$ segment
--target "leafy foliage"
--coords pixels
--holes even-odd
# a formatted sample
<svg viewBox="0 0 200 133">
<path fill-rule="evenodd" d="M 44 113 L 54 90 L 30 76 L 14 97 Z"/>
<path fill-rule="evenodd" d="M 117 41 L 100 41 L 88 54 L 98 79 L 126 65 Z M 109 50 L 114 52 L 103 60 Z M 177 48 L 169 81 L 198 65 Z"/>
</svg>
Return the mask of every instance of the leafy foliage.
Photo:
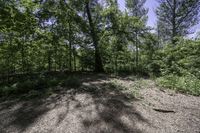
<svg viewBox="0 0 200 133">
<path fill-rule="evenodd" d="M 182 1 L 177 3 L 165 3 L 168 1 L 162 0 L 157 13 L 159 17 L 158 25 L 162 27 L 159 35 L 152 33 L 150 28 L 146 25 L 148 9 L 144 7 L 146 0 L 125 0 L 126 11 L 121 11 L 116 0 L 85 0 L 81 1 L 75 0 L 70 0 L 66 1 L 60 0 L 42 0 L 38 1 L 28 0 L 23 0 L 19 1 L 13 0 L 0 0 L 0 17 L 0 85 L 2 86 L 0 90 L 1 95 L 6 95 L 32 92 L 34 96 L 36 91 L 41 92 L 48 88 L 60 85 L 75 88 L 79 87 L 81 83 L 76 77 L 67 77 L 66 79 L 54 77 L 48 77 L 43 73 L 60 72 L 90 71 L 114 73 L 117 74 L 121 73 L 142 75 L 155 77 L 160 76 L 174 75 L 178 77 L 188 79 L 187 75 L 194 75 L 198 80 L 200 77 L 200 52 L 200 47 L 198 37 L 196 41 L 193 40 L 181 39 L 189 29 L 187 27 L 193 26 L 197 21 L 199 6 L 199 2 L 195 1 Z M 166 33 L 176 39 L 176 45 L 165 44 L 159 39 L 166 35 Z M 173 13 L 167 10 L 167 14 L 163 12 L 169 8 L 169 4 L 172 6 L 172 4 L 178 7 Z M 164 21 L 163 18 L 167 18 L 171 21 L 175 18 L 175 24 Z M 164 28 L 166 32 L 161 32 Z M 33 77 L 35 74 L 40 76 Z M 171 17 L 166 17 L 171 14 L 172 13 Z"/>
<path fill-rule="evenodd" d="M 181 40 L 177 43 L 179 44 L 175 47 L 169 45 L 165 47 L 162 51 L 162 56 L 163 56 L 162 60 L 163 60 L 161 67 L 162 67 L 162 73 L 163 75 L 174 74 L 182 76 L 186 75 L 189 73 L 193 74 L 194 75 L 198 78 L 200 78 L 199 75 L 200 70 L 199 66 L 200 64 L 199 59 L 200 51 L 199 53 L 200 45 L 199 41 L 183 40 Z"/>
<path fill-rule="evenodd" d="M 191 33 L 189 28 L 194 26 L 194 25 L 198 24 L 199 18 L 200 5 L 200 1 L 196 0 L 180 0 L 182 1 L 176 0 L 160 0 L 160 6 L 158 7 L 156 12 L 158 17 L 158 29 L 161 35 L 162 39 L 170 41 L 175 45 L 176 41 L 176 37 L 181 37 Z"/>
<path fill-rule="evenodd" d="M 199 55 L 200 55 L 199 51 L 200 45 L 199 41 L 183 40 L 182 39 L 176 47 L 168 46 L 163 49 L 162 52 L 163 58 L 162 56 L 160 66 L 161 70 L 163 77 L 162 77 L 158 79 L 158 83 L 165 87 L 177 89 L 179 91 L 184 92 L 195 95 L 199 95 L 200 87 L 200 75 L 199 77 L 200 70 L 199 66 L 200 64 L 199 59 L 200 61 Z"/>
<path fill-rule="evenodd" d="M 190 75 L 180 76 L 182 77 L 175 75 L 166 75 L 166 76 L 158 78 L 157 81 L 157 83 L 161 86 L 166 88 L 170 88 L 175 90 L 179 92 L 185 93 L 193 95 L 200 96 L 200 80 L 196 77 L 194 75 Z"/>
</svg>

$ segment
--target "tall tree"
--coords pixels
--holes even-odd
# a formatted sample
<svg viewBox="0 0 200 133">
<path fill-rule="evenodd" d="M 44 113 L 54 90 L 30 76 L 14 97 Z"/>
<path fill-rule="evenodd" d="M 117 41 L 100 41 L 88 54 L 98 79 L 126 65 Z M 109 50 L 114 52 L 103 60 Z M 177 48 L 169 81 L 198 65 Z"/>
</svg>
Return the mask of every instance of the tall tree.
<svg viewBox="0 0 200 133">
<path fill-rule="evenodd" d="M 146 1 L 147 0 L 126 0 L 126 7 L 128 11 L 128 14 L 131 16 L 137 17 L 141 20 L 145 22 L 146 22 L 147 18 L 148 9 L 145 8 L 144 5 Z M 135 59 L 136 63 L 136 69 L 138 69 L 139 55 L 139 42 L 138 37 L 140 36 L 138 36 L 140 33 L 140 29 L 136 28 L 135 30 L 134 28 L 135 34 L 134 33 L 135 39 L 134 39 L 136 50 L 136 55 Z"/>
<path fill-rule="evenodd" d="M 140 17 L 138 18 L 142 19 L 146 19 L 147 17 L 148 9 L 144 7 L 144 5 L 146 2 L 146 0 L 126 0 L 126 7 L 130 16 Z"/>
<path fill-rule="evenodd" d="M 87 15 L 89 23 L 90 30 L 90 34 L 92 38 L 95 50 L 95 71 L 98 72 L 104 72 L 103 65 L 100 53 L 99 46 L 99 39 L 97 33 L 97 28 L 94 24 L 93 18 L 91 13 L 91 9 L 90 5 L 95 4 L 98 2 L 94 0 L 90 1 L 86 0 L 85 5 Z"/>
<path fill-rule="evenodd" d="M 184 36 L 190 33 L 189 30 L 191 27 L 198 23 L 199 19 L 200 5 L 200 1 L 198 0 L 160 0 L 160 6 L 157 8 L 156 13 L 157 14 L 159 23 L 163 25 L 164 29 L 162 34 L 164 34 L 167 32 L 166 36 L 170 36 L 167 38 L 170 38 L 171 42 L 175 45 L 176 41 L 175 37 L 180 36 Z"/>
</svg>

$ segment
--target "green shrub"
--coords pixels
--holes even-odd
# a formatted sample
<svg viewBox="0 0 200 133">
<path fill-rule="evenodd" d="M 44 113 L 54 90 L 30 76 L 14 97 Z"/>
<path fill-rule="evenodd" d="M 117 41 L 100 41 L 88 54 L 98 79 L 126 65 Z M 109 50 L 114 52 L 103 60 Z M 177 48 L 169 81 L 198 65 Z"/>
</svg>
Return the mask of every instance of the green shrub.
<svg viewBox="0 0 200 133">
<path fill-rule="evenodd" d="M 34 81 L 28 80 L 27 81 L 21 82 L 17 84 L 17 89 L 16 87 L 15 93 L 17 94 L 21 93 L 19 94 L 24 93 L 28 93 L 29 91 L 34 89 L 36 84 Z"/>
<path fill-rule="evenodd" d="M 35 82 L 36 82 L 35 87 L 35 89 L 39 90 L 40 89 L 46 88 L 47 84 L 47 82 L 44 74 L 40 74 L 38 78 L 37 78 Z"/>
<path fill-rule="evenodd" d="M 47 79 L 43 78 L 38 78 L 35 82 L 35 84 L 34 89 L 38 90 L 42 90 L 49 87 L 49 85 Z"/>
<path fill-rule="evenodd" d="M 17 94 L 21 93 L 21 89 L 18 88 L 19 84 L 20 83 L 14 83 L 13 85 L 9 86 L 2 86 L 0 89 L 0 95 L 3 96 L 7 96 L 15 94 Z"/>
<path fill-rule="evenodd" d="M 55 78 L 53 79 L 52 79 L 48 81 L 47 82 L 48 86 L 50 87 L 54 87 L 59 85 L 60 82 L 61 81 Z"/>
<path fill-rule="evenodd" d="M 81 81 L 79 80 L 80 79 L 74 76 L 70 77 L 67 78 L 67 79 L 62 82 L 62 87 L 68 87 L 73 88 L 77 88 L 81 86 Z"/>
<path fill-rule="evenodd" d="M 44 77 L 41 76 L 34 80 L 27 80 L 15 83 L 13 85 L 9 85 L 5 86 L 5 85 L 0 87 L 0 96 L 8 96 L 12 95 L 27 94 L 27 96 L 34 97 L 38 95 L 39 91 L 43 91 L 43 94 L 46 90 L 47 92 L 47 88 L 52 87 L 53 87 L 57 86 L 60 82 L 61 81 L 56 78 L 52 79 L 48 79 Z M 69 86 L 78 86 L 78 83 L 75 83 L 73 82 L 77 80 L 73 78 L 74 79 L 69 80 L 69 78 L 67 81 Z"/>
<path fill-rule="evenodd" d="M 4 86 L 0 88 L 0 95 L 3 96 L 7 96 L 13 94 L 15 91 L 15 89 L 11 87 L 8 86 Z"/>
<path fill-rule="evenodd" d="M 200 79 L 200 42 L 198 41 L 186 40 L 182 40 L 181 42 L 180 40 L 176 46 L 167 45 L 162 51 L 162 56 L 160 59 L 161 69 L 160 69 L 163 75 L 175 74 L 176 75 L 181 76 L 185 76 L 185 72 L 182 71 L 186 71 L 186 73 L 190 73 L 194 75 L 198 78 Z"/>
<path fill-rule="evenodd" d="M 170 88 L 180 92 L 189 94 L 199 96 L 200 94 L 200 80 L 198 78 L 191 74 L 187 74 L 189 75 L 181 76 L 173 75 L 169 75 L 162 77 L 158 78 L 157 81 L 158 85 L 159 85 L 166 88 Z"/>
<path fill-rule="evenodd" d="M 42 80 L 40 79 L 36 80 L 32 80 L 34 81 L 28 80 L 27 80 L 23 82 L 16 83 L 10 86 L 7 86 L 1 87 L 0 92 L 2 96 L 8 96 L 14 94 L 23 94 L 27 93 L 27 94 L 31 91 L 37 90 L 44 89 L 48 87 L 47 81 L 43 79 Z"/>
<path fill-rule="evenodd" d="M 32 90 L 28 92 L 27 98 L 35 98 L 41 95 L 41 92 L 40 92 L 36 90 Z"/>
</svg>

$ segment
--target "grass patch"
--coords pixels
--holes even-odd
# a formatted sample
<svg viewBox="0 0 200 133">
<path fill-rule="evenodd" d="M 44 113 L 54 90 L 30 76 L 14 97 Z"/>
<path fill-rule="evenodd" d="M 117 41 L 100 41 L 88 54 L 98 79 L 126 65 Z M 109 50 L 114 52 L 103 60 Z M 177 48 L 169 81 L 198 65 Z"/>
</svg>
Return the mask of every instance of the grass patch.
<svg viewBox="0 0 200 133">
<path fill-rule="evenodd" d="M 141 79 L 133 79 L 136 80 L 132 82 L 134 83 L 129 85 L 128 86 L 123 83 L 120 83 L 119 80 L 115 79 L 111 81 L 111 83 L 114 87 L 119 89 L 120 87 L 120 91 L 122 91 L 133 96 L 133 97 L 138 98 L 140 97 L 139 90 L 143 87 L 144 83 L 145 82 Z"/>
</svg>

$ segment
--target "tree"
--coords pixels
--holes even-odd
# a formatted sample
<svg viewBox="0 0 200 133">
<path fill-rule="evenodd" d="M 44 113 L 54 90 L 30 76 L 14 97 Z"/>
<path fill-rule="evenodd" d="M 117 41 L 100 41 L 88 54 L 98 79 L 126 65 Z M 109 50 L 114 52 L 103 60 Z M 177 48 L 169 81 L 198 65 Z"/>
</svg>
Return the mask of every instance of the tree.
<svg viewBox="0 0 200 133">
<path fill-rule="evenodd" d="M 196 40 L 200 40 L 200 32 L 198 32 L 196 36 Z"/>
<path fill-rule="evenodd" d="M 200 1 L 198 0 L 160 0 L 160 6 L 157 8 L 156 13 L 158 17 L 158 22 L 163 25 L 164 30 L 160 31 L 163 32 L 162 34 L 168 33 L 165 35 L 169 37 L 173 45 L 175 45 L 176 41 L 176 37 L 184 36 L 190 33 L 189 30 L 191 27 L 198 23 L 199 19 L 200 5 Z"/>
<path fill-rule="evenodd" d="M 146 22 L 147 18 L 148 9 L 144 8 L 144 3 L 145 5 L 146 0 L 126 0 L 126 7 L 128 11 L 128 13 L 130 16 L 134 16 L 139 18 L 141 21 Z M 135 33 L 134 34 L 135 38 L 134 38 L 136 53 L 135 62 L 136 60 L 136 69 L 138 69 L 139 55 L 139 42 L 138 38 L 142 29 L 135 28 L 134 31 Z"/>
<path fill-rule="evenodd" d="M 146 20 L 147 17 L 148 9 L 145 8 L 144 5 L 146 2 L 146 0 L 126 0 L 126 7 L 130 16 L 133 16 L 138 17 L 143 20 Z"/>
<path fill-rule="evenodd" d="M 95 71 L 98 72 L 104 72 L 103 65 L 99 49 L 99 39 L 97 33 L 97 27 L 95 27 L 92 16 L 90 6 L 91 3 L 88 1 L 86 1 L 85 4 L 86 11 L 89 23 L 90 29 L 90 34 L 92 38 L 95 50 Z"/>
</svg>

